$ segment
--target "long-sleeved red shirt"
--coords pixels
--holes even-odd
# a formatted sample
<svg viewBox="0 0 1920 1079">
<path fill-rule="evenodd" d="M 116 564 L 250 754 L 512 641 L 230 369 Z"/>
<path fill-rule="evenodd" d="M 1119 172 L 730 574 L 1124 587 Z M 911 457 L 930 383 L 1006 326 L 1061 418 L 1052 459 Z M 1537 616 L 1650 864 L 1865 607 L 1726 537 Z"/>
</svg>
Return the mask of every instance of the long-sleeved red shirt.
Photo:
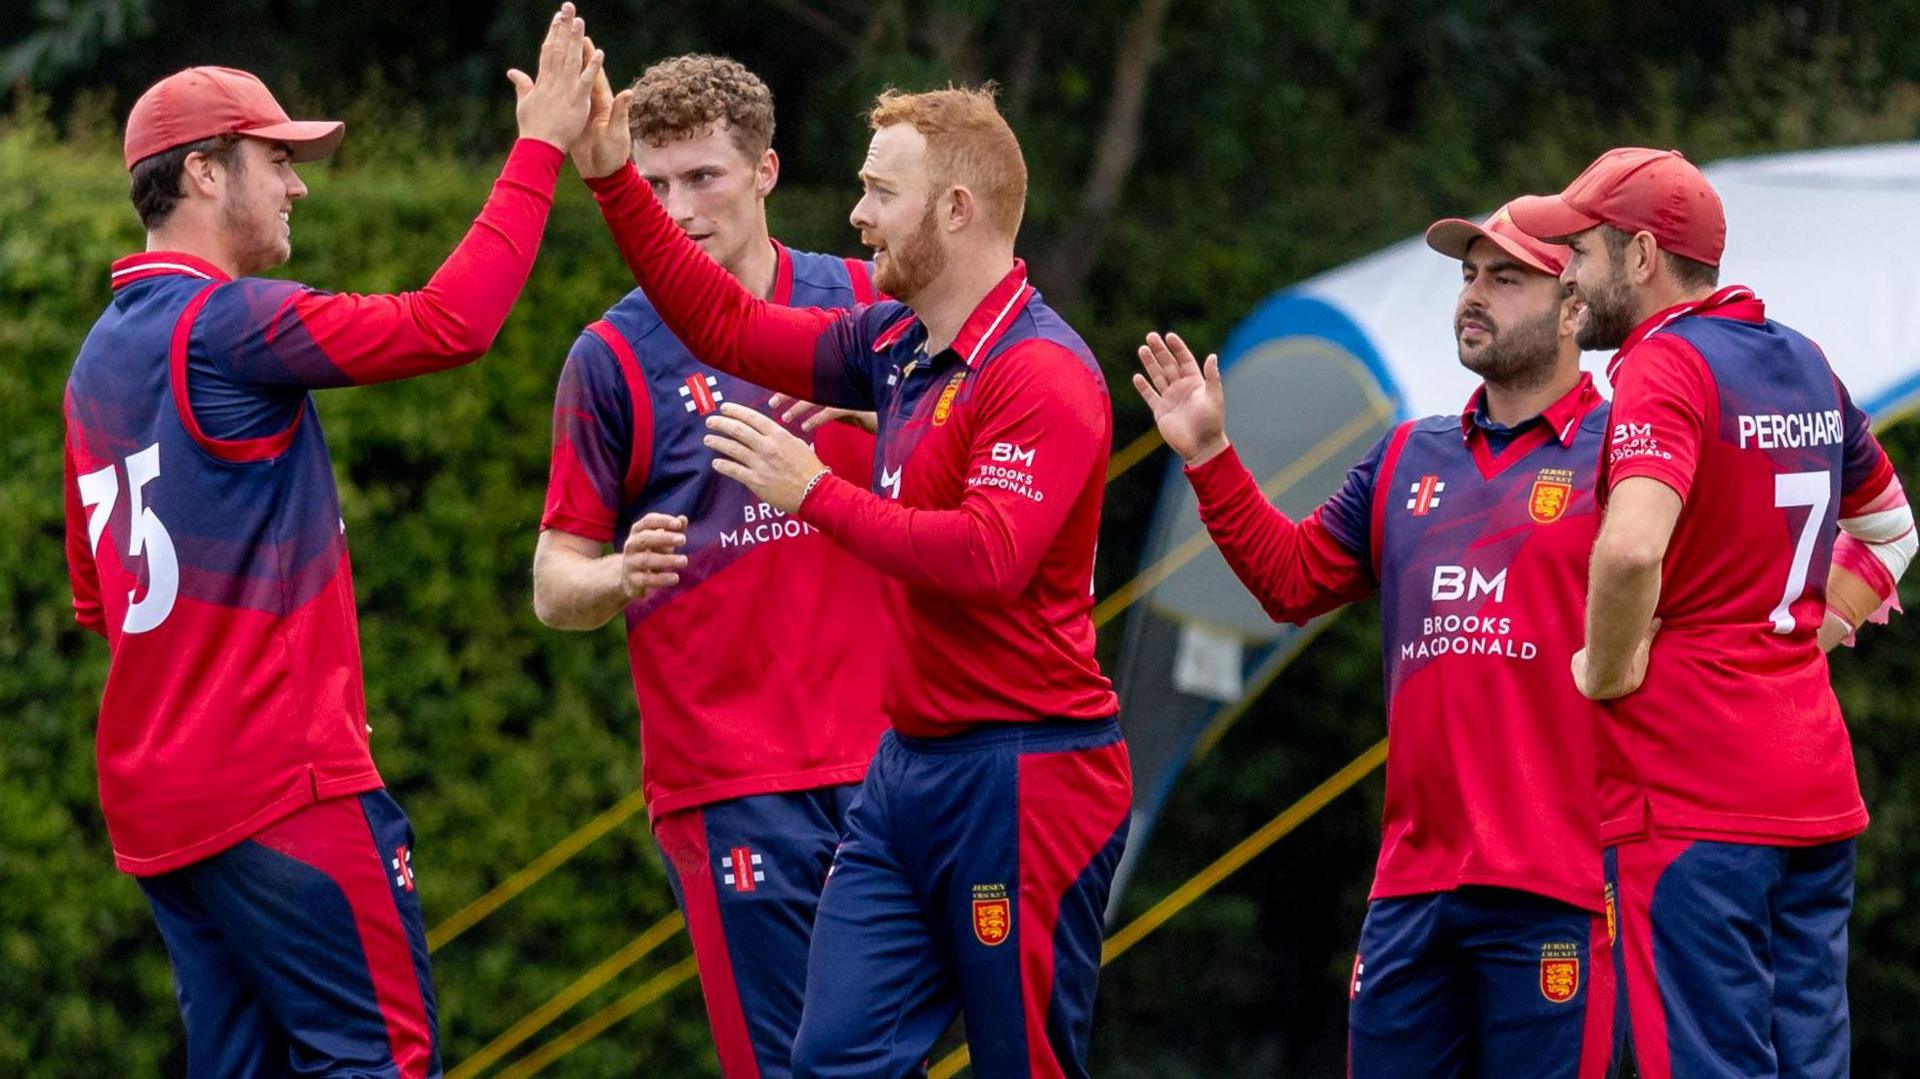
<svg viewBox="0 0 1920 1079">
<path fill-rule="evenodd" d="M 77 620 L 107 638 L 111 658 L 96 737 L 102 805 L 119 868 L 142 876 L 162 873 L 221 852 L 305 805 L 382 786 L 371 758 L 347 547 L 331 465 L 309 390 L 405 378 L 466 363 L 486 352 L 529 274 L 545 223 L 563 154 L 542 142 L 518 142 L 474 227 L 421 291 L 397 295 L 335 295 L 277 279 L 231 278 L 206 261 L 176 251 L 135 254 L 114 263 L 114 297 L 83 343 L 65 392 L 68 560 Z"/>
<path fill-rule="evenodd" d="M 775 390 L 832 405 L 877 410 L 881 423 L 872 492 L 832 476 L 818 484 L 798 510 L 799 517 L 894 579 L 895 631 L 888 642 L 883 707 L 898 730 L 911 735 L 947 735 L 981 723 L 1111 716 L 1118 704 L 1094 657 L 1091 579 L 1112 422 L 1104 378 L 1082 340 L 1042 301 L 1019 263 L 982 299 L 951 346 L 929 356 L 925 328 L 905 305 L 890 301 L 843 310 L 788 308 L 756 298 L 684 236 L 631 168 L 591 183 L 616 242 L 664 322 L 704 363 Z"/>
</svg>

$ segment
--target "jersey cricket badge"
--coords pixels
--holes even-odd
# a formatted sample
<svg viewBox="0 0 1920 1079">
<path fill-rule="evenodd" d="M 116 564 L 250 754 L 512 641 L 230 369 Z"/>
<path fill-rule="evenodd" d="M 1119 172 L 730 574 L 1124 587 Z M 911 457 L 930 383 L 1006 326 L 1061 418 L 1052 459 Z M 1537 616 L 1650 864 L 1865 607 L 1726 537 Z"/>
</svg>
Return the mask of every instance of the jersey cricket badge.
<svg viewBox="0 0 1920 1079">
<path fill-rule="evenodd" d="M 944 425 L 950 415 L 953 402 L 966 376 L 966 369 L 962 368 L 953 374 L 937 399 L 932 415 L 932 423 L 935 427 Z"/>
<path fill-rule="evenodd" d="M 1540 965 L 1540 989 L 1545 999 L 1556 1004 L 1568 1003 L 1576 996 L 1580 983 L 1580 963 L 1577 946 L 1569 941 L 1543 944 Z"/>
<path fill-rule="evenodd" d="M 975 884 L 972 889 L 973 928 L 977 939 L 987 946 L 998 946 L 1008 938 L 1011 928 L 1011 906 L 1005 884 Z"/>
<path fill-rule="evenodd" d="M 1610 946 L 1617 943 L 1617 931 L 1615 890 L 1613 882 L 1607 882 L 1604 889 L 1604 910 L 1608 941 Z"/>
<path fill-rule="evenodd" d="M 1529 512 L 1533 521 L 1543 525 L 1553 523 L 1562 517 L 1572 499 L 1574 473 L 1570 470 L 1552 469 L 1541 469 L 1537 474 L 1529 499 Z"/>
<path fill-rule="evenodd" d="M 395 855 L 390 861 L 390 866 L 394 871 L 394 885 L 408 892 L 415 891 L 415 882 L 411 862 L 411 851 L 409 845 L 400 845 L 395 848 Z"/>
</svg>

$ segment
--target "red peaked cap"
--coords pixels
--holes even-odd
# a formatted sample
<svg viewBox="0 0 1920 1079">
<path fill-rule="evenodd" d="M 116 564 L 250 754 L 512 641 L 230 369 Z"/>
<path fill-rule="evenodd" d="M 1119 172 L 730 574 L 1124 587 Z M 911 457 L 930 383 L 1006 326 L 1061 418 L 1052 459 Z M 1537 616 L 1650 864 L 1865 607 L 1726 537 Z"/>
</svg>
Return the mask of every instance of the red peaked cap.
<svg viewBox="0 0 1920 1079">
<path fill-rule="evenodd" d="M 1425 233 L 1426 243 L 1434 250 L 1455 259 L 1464 259 L 1468 249 L 1476 239 L 1485 239 L 1513 258 L 1537 272 L 1557 277 L 1563 271 L 1570 255 L 1568 247 L 1548 243 L 1520 230 L 1513 222 L 1510 203 L 1498 210 L 1482 224 L 1461 218 L 1449 218 L 1435 222 Z"/>
<path fill-rule="evenodd" d="M 140 96 L 129 115 L 124 140 L 124 159 L 130 171 L 138 161 L 173 148 L 223 134 L 237 134 L 289 145 L 294 162 L 318 160 L 332 154 L 345 135 L 342 121 L 292 121 L 259 78 L 245 71 L 222 67 L 203 66 L 185 69 L 157 82 Z"/>
<path fill-rule="evenodd" d="M 1701 172 L 1678 151 L 1623 146 L 1602 154 L 1559 195 L 1523 197 L 1510 204 L 1513 219 L 1521 230 L 1547 241 L 1561 240 L 1604 223 L 1630 233 L 1650 232 L 1663 250 L 1716 267 L 1724 252 L 1726 227 L 1721 200 Z"/>
</svg>

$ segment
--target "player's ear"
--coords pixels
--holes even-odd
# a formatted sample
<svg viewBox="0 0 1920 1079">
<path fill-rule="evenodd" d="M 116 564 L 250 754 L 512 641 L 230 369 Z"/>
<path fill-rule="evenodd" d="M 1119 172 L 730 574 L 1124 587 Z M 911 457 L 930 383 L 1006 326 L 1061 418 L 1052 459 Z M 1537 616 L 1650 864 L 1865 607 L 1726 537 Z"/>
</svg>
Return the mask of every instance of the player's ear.
<svg viewBox="0 0 1920 1079">
<path fill-rule="evenodd" d="M 1644 285 L 1654 276 L 1660 260 L 1658 242 L 1650 232 L 1643 230 L 1633 236 L 1626 250 L 1627 264 L 1625 268 L 1628 279 L 1636 285 Z"/>
<path fill-rule="evenodd" d="M 780 162 L 776 152 L 770 146 L 762 154 L 755 170 L 755 190 L 758 197 L 766 198 L 778 183 Z"/>
<path fill-rule="evenodd" d="M 972 192 L 964 186 L 955 185 L 949 188 L 942 200 L 945 204 L 943 216 L 943 224 L 947 232 L 956 232 L 973 222 L 978 213 L 978 204 Z"/>
<path fill-rule="evenodd" d="M 1570 339 L 1576 336 L 1584 309 L 1584 305 L 1572 295 L 1564 295 L 1561 301 L 1558 335 L 1563 340 Z"/>
</svg>

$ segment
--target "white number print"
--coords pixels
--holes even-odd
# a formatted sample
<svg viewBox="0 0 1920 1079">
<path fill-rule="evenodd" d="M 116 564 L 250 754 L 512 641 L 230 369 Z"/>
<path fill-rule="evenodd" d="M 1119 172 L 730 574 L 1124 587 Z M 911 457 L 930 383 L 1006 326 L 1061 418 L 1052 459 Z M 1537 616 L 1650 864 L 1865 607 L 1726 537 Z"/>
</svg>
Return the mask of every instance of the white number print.
<svg viewBox="0 0 1920 1079">
<path fill-rule="evenodd" d="M 1775 479 L 1775 508 L 1809 507 L 1809 513 L 1800 531 L 1790 566 L 1784 594 L 1770 615 L 1774 633 L 1783 635 L 1791 633 L 1796 623 L 1789 609 L 1805 590 L 1812 556 L 1832 495 L 1831 471 L 1819 471 L 1778 474 Z"/>
<path fill-rule="evenodd" d="M 145 596 L 135 602 L 136 588 L 128 591 L 129 606 L 121 629 L 130 634 L 145 633 L 159 626 L 170 615 L 178 595 L 179 567 L 172 538 L 150 505 L 144 503 L 144 487 L 160 475 L 159 446 L 155 443 L 125 459 L 129 498 L 129 524 L 128 557 L 146 560 L 148 585 Z M 82 503 L 88 510 L 89 550 L 96 550 L 119 498 L 120 487 L 114 466 L 110 465 L 78 477 L 77 484 Z"/>
</svg>

